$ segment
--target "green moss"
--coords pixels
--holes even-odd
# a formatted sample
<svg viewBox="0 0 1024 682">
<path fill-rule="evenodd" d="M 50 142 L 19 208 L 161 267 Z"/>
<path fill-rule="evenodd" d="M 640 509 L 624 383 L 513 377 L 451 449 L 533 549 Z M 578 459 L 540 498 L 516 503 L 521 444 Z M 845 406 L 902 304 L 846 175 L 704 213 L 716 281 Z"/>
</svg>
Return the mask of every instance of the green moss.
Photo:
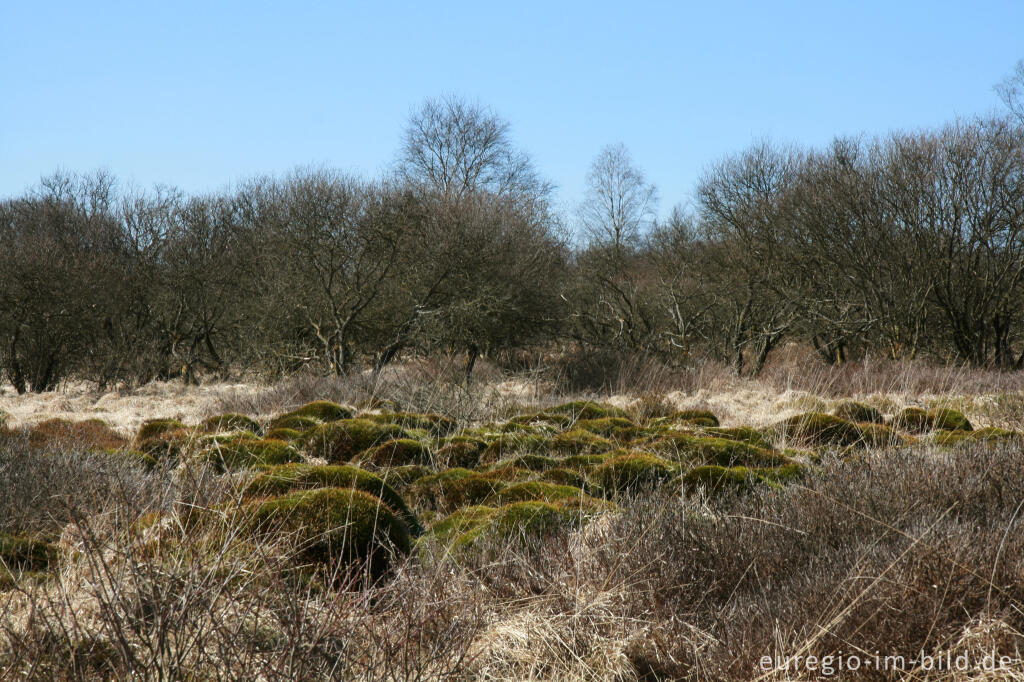
<svg viewBox="0 0 1024 682">
<path fill-rule="evenodd" d="M 462 507 L 481 504 L 495 494 L 508 487 L 509 483 L 503 480 L 488 478 L 477 474 L 472 476 L 452 481 L 443 486 L 441 494 L 437 502 L 437 509 L 443 512 L 450 511 Z"/>
<path fill-rule="evenodd" d="M 420 477 L 408 486 L 407 495 L 410 500 L 420 508 L 436 509 L 448 488 L 455 482 L 473 476 L 475 472 L 462 468 L 453 468 Z"/>
<path fill-rule="evenodd" d="M 392 467 L 413 464 L 425 465 L 431 463 L 431 456 L 430 449 L 418 441 L 406 438 L 400 438 L 383 443 L 367 450 L 357 457 L 358 462 L 362 464 L 371 464 L 378 467 Z"/>
<path fill-rule="evenodd" d="M 407 465 L 390 468 L 380 474 L 391 485 L 398 489 L 403 489 L 420 479 L 433 473 L 430 468 L 422 465 Z"/>
<path fill-rule="evenodd" d="M 1024 442 L 1024 434 L 994 427 L 985 427 L 970 431 L 959 430 L 939 431 L 934 435 L 934 442 L 938 445 L 949 447 L 959 445 L 963 443 L 992 443 L 1009 441 Z"/>
<path fill-rule="evenodd" d="M 590 401 L 573 401 L 545 409 L 543 414 L 570 417 L 573 421 L 598 419 L 614 417 L 628 419 L 628 413 L 623 409 L 609 405 Z"/>
<path fill-rule="evenodd" d="M 763 449 L 772 449 L 771 443 L 763 433 L 751 427 L 743 426 L 737 427 L 713 427 L 706 430 L 709 435 L 720 438 L 742 442 Z"/>
<path fill-rule="evenodd" d="M 786 465 L 772 468 L 753 468 L 752 471 L 763 481 L 774 484 L 784 484 L 799 480 L 806 474 L 807 467 L 799 463 L 794 462 Z"/>
<path fill-rule="evenodd" d="M 932 428 L 953 431 L 972 431 L 973 427 L 964 414 L 958 410 L 947 408 L 940 408 L 929 412 L 932 424 Z"/>
<path fill-rule="evenodd" d="M 322 564 L 329 570 L 339 561 L 355 567 L 365 564 L 374 578 L 383 575 L 390 566 L 392 554 L 406 555 L 410 550 L 410 533 L 404 521 L 380 499 L 366 492 L 354 489 L 327 488 L 298 492 L 252 504 L 249 510 L 251 527 L 258 533 L 274 532 L 287 534 L 294 540 L 299 562 Z"/>
<path fill-rule="evenodd" d="M 780 435 L 793 440 L 821 446 L 844 446 L 861 444 L 863 437 L 862 431 L 856 424 L 832 415 L 811 412 L 793 416 L 776 424 L 773 428 Z"/>
<path fill-rule="evenodd" d="M 464 436 L 456 436 L 443 439 L 437 452 L 436 457 L 439 467 L 460 467 L 471 468 L 477 466 L 481 456 L 487 447 L 487 442 L 479 438 Z"/>
<path fill-rule="evenodd" d="M 572 486 L 562 485 L 539 481 L 529 481 L 510 485 L 493 494 L 484 500 L 484 504 L 492 506 L 498 506 L 515 502 L 534 500 L 550 502 L 561 499 L 581 497 L 585 495 L 582 489 Z"/>
<path fill-rule="evenodd" d="M 318 426 L 321 423 L 316 419 L 312 417 L 290 413 L 286 413 L 275 418 L 269 423 L 268 428 L 271 431 L 282 429 L 288 429 L 304 433 Z"/>
<path fill-rule="evenodd" d="M 581 429 L 574 429 L 565 433 L 559 434 L 550 440 L 550 447 L 553 451 L 567 455 L 584 454 L 590 454 L 611 451 L 616 445 L 608 439 Z"/>
<path fill-rule="evenodd" d="M 29 537 L 0 532 L 0 565 L 19 571 L 45 571 L 56 561 L 58 552 L 55 547 L 47 542 Z"/>
<path fill-rule="evenodd" d="M 537 480 L 562 485 L 574 486 L 586 490 L 588 487 L 588 482 L 585 476 L 579 472 L 572 469 L 559 467 L 545 471 L 539 475 Z"/>
<path fill-rule="evenodd" d="M 229 440 L 222 441 L 205 451 L 204 458 L 221 471 L 279 465 L 301 461 L 301 455 L 298 450 L 285 441 L 270 439 L 261 439 L 250 436 L 240 435 Z"/>
<path fill-rule="evenodd" d="M 695 426 L 712 427 L 719 427 L 720 423 L 716 415 L 707 410 L 694 409 L 677 411 L 665 418 L 665 421 L 671 423 L 678 423 L 691 424 Z"/>
<path fill-rule="evenodd" d="M 509 467 L 534 471 L 542 471 L 559 466 L 560 461 L 554 458 L 542 455 L 525 453 L 516 455 L 498 462 L 491 466 L 494 469 L 503 469 Z"/>
<path fill-rule="evenodd" d="M 682 478 L 683 485 L 688 491 L 693 492 L 700 489 L 713 493 L 728 489 L 740 490 L 749 489 L 761 482 L 754 470 L 746 467 L 725 467 L 714 465 L 696 467 L 686 472 Z"/>
<path fill-rule="evenodd" d="M 494 467 L 482 472 L 477 472 L 473 475 L 493 480 L 499 480 L 507 482 L 516 482 L 528 480 L 533 477 L 533 472 L 528 469 L 509 465 L 503 465 Z"/>
<path fill-rule="evenodd" d="M 294 463 L 270 467 L 265 470 L 249 483 L 243 494 L 248 497 L 271 497 L 283 495 L 297 491 L 324 488 L 352 488 L 369 493 L 383 500 L 390 508 L 401 516 L 411 531 L 417 534 L 420 530 L 418 522 L 402 497 L 381 477 L 371 472 L 349 465 L 317 465 Z"/>
<path fill-rule="evenodd" d="M 481 465 L 491 464 L 512 454 L 526 452 L 544 452 L 550 449 L 549 438 L 532 434 L 509 434 L 503 435 L 489 443 L 479 459 Z"/>
<path fill-rule="evenodd" d="M 137 439 L 139 442 L 155 438 L 172 431 L 186 430 L 187 428 L 185 424 L 179 421 L 171 419 L 153 419 L 143 422 L 137 435 Z"/>
<path fill-rule="evenodd" d="M 674 472 L 674 467 L 666 461 L 652 455 L 641 453 L 627 453 L 613 458 L 595 468 L 589 478 L 606 494 L 655 487 L 671 477 Z"/>
<path fill-rule="evenodd" d="M 587 472 L 602 464 L 614 455 L 611 453 L 601 453 L 603 454 L 585 455 L 574 455 L 561 459 L 560 464 L 562 467 L 571 469 L 576 471 Z M 626 451 L 616 451 L 620 454 L 624 454 Z"/>
<path fill-rule="evenodd" d="M 324 457 L 329 463 L 346 463 L 360 453 L 383 442 L 404 437 L 406 433 L 400 426 L 391 424 L 380 424 L 364 419 L 344 419 L 320 425 L 304 435 L 299 444 L 309 456 Z"/>
<path fill-rule="evenodd" d="M 352 408 L 346 407 L 330 401 L 322 400 L 308 403 L 292 411 L 288 414 L 312 418 L 320 422 L 331 422 L 344 419 L 350 419 L 354 416 L 355 412 Z"/>
<path fill-rule="evenodd" d="M 933 417 L 924 409 L 917 407 L 908 407 L 899 412 L 892 420 L 892 427 L 904 431 L 912 433 L 924 433 L 931 430 L 933 426 Z"/>
<path fill-rule="evenodd" d="M 245 415 L 236 413 L 228 413 L 210 417 L 202 422 L 200 426 L 201 430 L 208 433 L 214 433 L 228 431 L 234 431 L 249 432 L 257 436 L 263 434 L 262 426 L 255 420 Z"/>
<path fill-rule="evenodd" d="M 863 423 L 858 425 L 861 432 L 861 444 L 866 447 L 882 448 L 889 447 L 901 447 L 908 444 L 907 439 L 892 428 L 883 424 L 875 423 Z"/>
<path fill-rule="evenodd" d="M 858 423 L 866 423 L 881 424 L 884 422 L 884 418 L 880 411 L 871 406 L 855 401 L 848 400 L 839 402 L 833 409 L 832 414 L 847 421 Z"/>
<path fill-rule="evenodd" d="M 173 462 L 181 459 L 197 442 L 194 432 L 182 429 L 160 432 L 158 435 L 137 441 L 135 449 L 154 458 L 159 462 Z"/>
<path fill-rule="evenodd" d="M 636 437 L 642 430 L 635 424 L 627 419 L 619 417 L 608 417 L 606 418 L 580 420 L 575 425 L 575 429 L 589 432 L 607 438 L 618 440 L 630 440 Z"/>
<path fill-rule="evenodd" d="M 480 522 L 471 524 L 469 530 L 459 535 L 454 544 L 456 550 L 463 550 L 476 546 L 487 546 L 493 544 L 500 552 L 510 540 L 519 539 L 537 538 L 570 524 L 577 516 L 573 511 L 551 503 L 536 501 L 525 501 L 509 504 L 496 510 Z"/>
<path fill-rule="evenodd" d="M 746 465 L 751 466 L 774 466 L 786 463 L 786 458 L 779 453 L 753 445 L 743 441 L 724 438 L 694 436 L 681 434 L 666 436 L 646 445 L 645 449 L 677 462 L 688 464 L 713 464 L 724 466 Z"/>
<path fill-rule="evenodd" d="M 444 545 L 448 545 L 458 537 L 481 526 L 492 518 L 496 512 L 495 508 L 479 505 L 474 505 L 466 507 L 459 508 L 430 527 L 429 532 L 423 539 L 430 538 Z"/>
<path fill-rule="evenodd" d="M 453 420 L 442 415 L 428 413 L 424 414 L 403 412 L 386 412 L 378 414 L 364 414 L 359 417 L 380 423 L 397 424 L 407 429 L 422 429 L 434 435 L 446 435 L 457 429 L 457 423 Z"/>
<path fill-rule="evenodd" d="M 266 433 L 267 438 L 287 441 L 291 442 L 299 440 L 302 436 L 302 432 L 296 429 L 284 428 L 275 428 Z"/>
</svg>

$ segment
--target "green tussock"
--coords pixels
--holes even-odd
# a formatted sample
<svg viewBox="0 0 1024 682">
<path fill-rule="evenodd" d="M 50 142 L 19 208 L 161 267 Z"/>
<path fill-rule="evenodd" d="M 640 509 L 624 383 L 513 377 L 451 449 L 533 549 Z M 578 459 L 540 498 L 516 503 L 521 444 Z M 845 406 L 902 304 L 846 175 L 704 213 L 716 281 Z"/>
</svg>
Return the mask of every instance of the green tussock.
<svg viewBox="0 0 1024 682">
<path fill-rule="evenodd" d="M 855 401 L 847 400 L 839 402 L 833 409 L 832 414 L 847 421 L 858 423 L 868 423 L 881 424 L 885 421 L 882 413 L 874 407 Z"/>
<path fill-rule="evenodd" d="M 589 454 L 611 451 L 616 446 L 611 440 L 581 429 L 574 429 L 565 433 L 559 434 L 550 440 L 550 449 L 564 455 Z"/>
<path fill-rule="evenodd" d="M 304 435 L 300 442 L 303 451 L 310 456 L 323 457 L 330 463 L 346 463 L 365 450 L 386 441 L 405 437 L 406 433 L 400 426 L 392 424 L 381 424 L 363 419 L 344 419 L 320 425 Z"/>
<path fill-rule="evenodd" d="M 200 424 L 200 430 L 209 433 L 228 432 L 232 431 L 249 432 L 258 436 L 263 434 L 263 429 L 259 422 L 245 415 L 236 413 L 229 413 L 210 417 Z"/>
<path fill-rule="evenodd" d="M 653 455 L 642 453 L 627 453 L 613 458 L 595 468 L 590 476 L 596 487 L 608 494 L 630 490 L 652 489 L 672 477 L 676 469 L 669 463 Z"/>
<path fill-rule="evenodd" d="M 311 418 L 321 422 L 328 422 L 352 418 L 356 412 L 353 409 L 330 401 L 322 401 L 309 402 L 287 414 Z"/>
<path fill-rule="evenodd" d="M 179 421 L 171 419 L 154 419 L 143 422 L 137 434 L 137 440 L 141 442 L 155 438 L 172 431 L 186 430 L 187 426 L 183 423 Z"/>
<path fill-rule="evenodd" d="M 430 464 L 432 459 L 429 447 L 416 440 L 405 438 L 398 438 L 373 447 L 365 451 L 357 457 L 357 461 L 361 464 L 385 468 L 415 464 L 425 465 Z"/>
<path fill-rule="evenodd" d="M 586 494 L 579 487 L 536 481 L 530 481 L 510 485 L 491 495 L 483 503 L 490 506 L 498 506 L 515 502 L 535 500 L 550 502 L 561 499 L 581 497 Z"/>
<path fill-rule="evenodd" d="M 284 440 L 260 439 L 253 436 L 239 435 L 227 440 L 220 441 L 205 451 L 203 458 L 221 471 L 279 465 L 301 461 L 301 455 L 298 450 Z"/>
</svg>

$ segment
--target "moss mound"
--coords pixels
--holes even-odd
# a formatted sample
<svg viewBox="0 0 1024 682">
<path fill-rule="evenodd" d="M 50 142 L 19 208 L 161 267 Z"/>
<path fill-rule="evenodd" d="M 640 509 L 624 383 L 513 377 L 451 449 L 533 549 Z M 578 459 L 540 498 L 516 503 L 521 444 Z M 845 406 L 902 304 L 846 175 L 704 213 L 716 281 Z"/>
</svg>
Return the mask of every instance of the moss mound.
<svg viewBox="0 0 1024 682">
<path fill-rule="evenodd" d="M 493 494 L 485 500 L 484 504 L 491 506 L 499 506 L 515 502 L 535 500 L 549 502 L 569 498 L 583 497 L 585 494 L 581 488 L 539 481 L 529 481 L 510 485 Z"/>
<path fill-rule="evenodd" d="M 155 468 L 158 463 L 156 458 L 151 455 L 141 451 L 124 448 L 112 448 L 103 451 L 107 456 L 124 461 L 134 466 L 138 466 L 149 469 Z"/>
<path fill-rule="evenodd" d="M 483 532 L 473 538 L 464 538 L 472 542 L 485 537 L 505 539 L 518 536 L 540 536 L 552 530 L 563 527 L 573 520 L 573 515 L 567 510 L 552 503 L 537 501 L 523 501 L 509 504 L 497 509 L 495 513 L 481 529 Z"/>
<path fill-rule="evenodd" d="M 496 512 L 495 508 L 479 505 L 473 505 L 455 510 L 450 514 L 430 527 L 429 534 L 424 538 L 430 538 L 444 545 L 449 545 L 461 535 L 478 527 L 490 520 Z"/>
<path fill-rule="evenodd" d="M 179 421 L 171 419 L 153 419 L 143 422 L 137 434 L 137 439 L 139 442 L 158 437 L 166 433 L 174 431 L 182 431 L 187 430 L 187 426 L 183 423 Z"/>
<path fill-rule="evenodd" d="M 230 439 L 217 442 L 205 451 L 204 458 L 222 472 L 229 470 L 280 465 L 302 461 L 301 455 L 298 450 L 285 441 L 272 439 L 262 439 L 251 436 L 240 435 Z"/>
<path fill-rule="evenodd" d="M 424 414 L 404 412 L 385 412 L 377 414 L 364 414 L 359 417 L 380 423 L 397 424 L 407 429 L 421 429 L 429 432 L 434 435 L 446 435 L 457 429 L 457 424 L 454 420 L 442 415 L 428 413 Z"/>
<path fill-rule="evenodd" d="M 787 463 L 787 459 L 779 453 L 741 441 L 724 438 L 693 436 L 682 434 L 660 438 L 648 444 L 645 448 L 661 456 L 680 463 L 691 464 L 716 464 L 722 466 L 744 465 L 749 466 L 775 466 Z"/>
<path fill-rule="evenodd" d="M 1024 442 L 1024 434 L 994 427 L 985 427 L 969 431 L 960 430 L 938 431 L 934 437 L 934 441 L 937 445 L 949 447 L 967 443 L 994 443 L 1010 441 L 1019 442 Z"/>
<path fill-rule="evenodd" d="M 244 492 L 246 497 L 274 497 L 298 491 L 322 488 L 350 488 L 369 493 L 383 500 L 390 508 L 401 516 L 411 531 L 417 534 L 420 530 L 418 522 L 404 500 L 385 479 L 371 472 L 349 465 L 315 465 L 294 463 L 269 467 L 248 484 Z"/>
<path fill-rule="evenodd" d="M 405 438 L 391 440 L 364 451 L 357 459 L 360 464 L 370 464 L 382 468 L 408 465 L 413 464 L 426 465 L 431 463 L 431 456 L 430 449 L 417 440 Z"/>
<path fill-rule="evenodd" d="M 316 419 L 312 417 L 290 413 L 286 413 L 275 418 L 268 424 L 268 430 L 272 432 L 276 430 L 286 429 L 304 433 L 318 426 L 321 423 Z"/>
<path fill-rule="evenodd" d="M 590 454 L 610 451 L 616 446 L 611 440 L 578 428 L 557 435 L 550 440 L 550 448 L 554 451 L 565 455 Z"/>
<path fill-rule="evenodd" d="M 900 447 L 908 444 L 907 439 L 892 428 L 883 424 L 875 423 L 865 423 L 857 425 L 861 431 L 861 444 L 867 447 L 881 448 L 888 447 Z"/>
<path fill-rule="evenodd" d="M 266 434 L 266 438 L 281 440 L 292 442 L 300 439 L 302 435 L 302 432 L 298 430 L 286 428 L 278 428 L 270 430 Z"/>
<path fill-rule="evenodd" d="M 576 422 L 575 429 L 589 432 L 596 435 L 617 440 L 629 440 L 634 438 L 642 431 L 639 427 L 628 419 L 617 417 L 608 417 L 597 419 L 587 419 Z"/>
<path fill-rule="evenodd" d="M 554 458 L 542 455 L 526 453 L 516 455 L 500 461 L 493 465 L 492 470 L 498 470 L 510 468 L 523 469 L 538 472 L 557 467 L 560 462 Z"/>
<path fill-rule="evenodd" d="M 950 431 L 972 431 L 973 427 L 964 414 L 958 410 L 945 408 L 930 411 L 931 423 L 933 429 L 940 429 Z"/>
<path fill-rule="evenodd" d="M 229 431 L 249 432 L 256 435 L 262 435 L 263 431 L 262 426 L 255 420 L 245 415 L 236 413 L 228 413 L 213 416 L 203 421 L 200 425 L 200 429 L 208 433 L 215 433 Z"/>
<path fill-rule="evenodd" d="M 483 453 L 487 448 L 487 442 L 479 438 L 467 436 L 455 436 L 443 439 L 440 443 L 440 447 L 436 453 L 436 459 L 439 466 L 444 468 L 457 467 L 471 468 L 477 466 Z"/>
<path fill-rule="evenodd" d="M 194 432 L 182 429 L 161 432 L 155 436 L 137 441 L 135 449 L 154 458 L 159 462 L 167 461 L 172 462 L 181 458 L 198 442 Z"/>
<path fill-rule="evenodd" d="M 561 467 L 567 468 L 575 471 L 588 472 L 612 458 L 613 453 L 601 453 L 603 454 L 583 455 L 574 455 L 563 458 L 560 462 Z M 624 455 L 624 451 L 612 451 Z"/>
<path fill-rule="evenodd" d="M 572 469 L 560 467 L 545 471 L 538 476 L 537 480 L 560 485 L 573 486 L 584 490 L 588 490 L 588 482 L 585 476 L 581 473 Z"/>
<path fill-rule="evenodd" d="M 884 418 L 880 411 L 873 407 L 856 401 L 848 400 L 843 401 L 836 405 L 832 412 L 833 415 L 850 422 L 881 424 L 884 422 Z"/>
<path fill-rule="evenodd" d="M 560 425 L 564 427 L 581 420 L 590 420 L 608 418 L 629 418 L 629 414 L 624 410 L 613 406 L 591 401 L 574 401 L 547 408 L 539 413 L 532 415 L 525 415 L 515 418 L 515 421 L 526 422 L 537 421 L 546 422 Z"/>
<path fill-rule="evenodd" d="M 126 446 L 129 442 L 100 419 L 92 419 L 81 421 L 73 421 L 62 419 L 50 419 L 38 423 L 28 429 L 28 444 L 32 447 L 45 447 L 60 444 L 94 450 L 118 449 Z"/>
<path fill-rule="evenodd" d="M 820 446 L 847 446 L 860 444 L 863 437 L 862 431 L 856 424 L 832 415 L 812 412 L 793 416 L 776 424 L 773 428 L 776 432 L 785 437 L 794 440 Z"/>
<path fill-rule="evenodd" d="M 548 438 L 533 434 L 506 434 L 490 442 L 479 458 L 479 463 L 483 465 L 491 464 L 511 454 L 526 452 L 544 452 L 550 449 L 550 443 Z"/>
<path fill-rule="evenodd" d="M 675 411 L 663 420 L 668 423 L 679 423 L 690 424 L 695 426 L 712 427 L 719 427 L 720 423 L 716 415 L 707 410 L 693 409 L 688 410 Z"/>
<path fill-rule="evenodd" d="M 354 489 L 327 488 L 294 493 L 251 504 L 249 522 L 256 533 L 272 532 L 289 534 L 295 541 L 297 557 L 302 563 L 310 562 L 325 565 L 329 571 L 337 562 L 357 566 L 365 564 L 374 578 L 384 574 L 391 565 L 392 556 L 409 554 L 410 548 L 410 533 L 404 521 L 382 501 L 370 493 Z"/>
<path fill-rule="evenodd" d="M 322 400 L 308 403 L 288 413 L 289 415 L 293 415 L 307 417 L 314 419 L 320 422 L 330 422 L 339 420 L 352 418 L 355 414 L 355 410 L 330 401 Z"/>
<path fill-rule="evenodd" d="M 696 467 L 686 472 L 682 478 L 684 488 L 691 493 L 701 489 L 713 493 L 728 489 L 735 490 L 742 490 L 749 489 L 761 482 L 755 471 L 747 467 L 725 467 L 714 465 Z"/>
<path fill-rule="evenodd" d="M 649 489 L 657 486 L 670 478 L 675 472 L 674 466 L 655 456 L 643 453 L 628 453 L 615 457 L 595 468 L 590 477 L 599 489 L 608 494 L 630 490 Z"/>
<path fill-rule="evenodd" d="M 346 463 L 362 452 L 385 441 L 402 438 L 407 434 L 399 425 L 377 423 L 363 419 L 343 419 L 320 425 L 304 435 L 300 442 L 301 447 L 308 455 L 322 457 L 331 463 Z"/>
<path fill-rule="evenodd" d="M 894 416 L 891 425 L 894 428 L 912 433 L 924 433 L 932 429 L 933 419 L 926 410 L 916 407 L 909 407 L 904 409 Z"/>
<path fill-rule="evenodd" d="M 505 481 L 501 479 L 488 478 L 477 473 L 468 477 L 447 481 L 441 486 L 440 493 L 436 502 L 437 509 L 443 512 L 451 511 L 462 507 L 481 504 L 486 500 L 510 485 Z"/>
<path fill-rule="evenodd" d="M 399 490 L 404 489 L 416 481 L 424 477 L 432 474 L 433 470 L 426 466 L 420 465 L 407 465 L 390 468 L 380 474 L 389 484 Z"/>
<path fill-rule="evenodd" d="M 45 571 L 56 561 L 58 553 L 54 546 L 46 542 L 28 537 L 0 532 L 0 570 L 4 567 L 18 571 Z"/>
<path fill-rule="evenodd" d="M 772 448 L 771 443 L 763 433 L 751 427 L 743 426 L 736 427 L 714 427 L 706 429 L 706 433 L 714 437 L 742 442 L 760 448 L 768 450 Z"/>
</svg>

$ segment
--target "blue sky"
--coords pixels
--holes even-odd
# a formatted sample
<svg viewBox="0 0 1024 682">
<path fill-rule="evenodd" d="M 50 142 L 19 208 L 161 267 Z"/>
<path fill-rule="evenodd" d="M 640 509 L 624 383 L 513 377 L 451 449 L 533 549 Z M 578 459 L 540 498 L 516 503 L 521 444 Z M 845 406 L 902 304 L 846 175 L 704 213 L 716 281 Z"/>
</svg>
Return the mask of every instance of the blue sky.
<svg viewBox="0 0 1024 682">
<path fill-rule="evenodd" d="M 423 98 L 452 93 L 488 104 L 512 123 L 514 139 L 533 156 L 541 172 L 559 185 L 559 200 L 568 206 L 580 197 L 590 159 L 607 143 L 622 141 L 662 193 L 662 212 L 688 199 L 703 167 L 759 138 L 819 146 L 834 136 L 941 125 L 955 117 L 993 112 L 1001 106 L 992 88 L 1024 55 L 1024 2 L 607 2 L 363 2 L 39 2 L 3 0 L 0 9 L 0 196 L 16 195 L 56 168 L 79 171 L 105 168 L 134 185 L 173 184 L 192 192 L 215 190 L 255 174 L 284 172 L 300 165 L 328 165 L 367 174 L 381 172 L 392 162 L 404 120 Z"/>
</svg>

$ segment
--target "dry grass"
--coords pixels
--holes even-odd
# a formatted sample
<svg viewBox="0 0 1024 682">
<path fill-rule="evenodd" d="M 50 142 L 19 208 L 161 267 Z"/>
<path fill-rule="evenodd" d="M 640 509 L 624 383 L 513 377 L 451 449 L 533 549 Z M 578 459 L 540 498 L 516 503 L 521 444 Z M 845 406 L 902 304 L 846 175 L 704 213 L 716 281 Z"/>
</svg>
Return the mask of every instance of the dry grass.
<svg viewBox="0 0 1024 682">
<path fill-rule="evenodd" d="M 0 679 L 374 679 L 811 680 L 826 677 L 818 666 L 760 667 L 762 656 L 905 656 L 901 669 L 841 671 L 836 679 L 1024 679 L 1024 449 L 1012 442 L 940 450 L 929 446 L 827 454 L 815 474 L 789 485 L 710 497 L 672 489 L 619 500 L 621 508 L 580 527 L 570 524 L 541 538 L 492 541 L 454 555 L 427 544 L 380 581 L 296 571 L 296 548 L 287 536 L 248 535 L 239 496 L 247 475 L 219 476 L 204 468 L 144 469 L 127 460 L 86 453 L 69 442 L 32 443 L 17 433 L 0 444 L 0 530 L 13 529 L 57 541 L 63 556 L 59 571 L 0 593 Z M 795 352 L 780 355 L 758 380 L 740 380 L 714 364 L 685 376 L 649 365 L 626 368 L 611 389 L 573 392 L 545 371 L 508 376 L 488 366 L 471 386 L 460 384 L 457 365 L 434 361 L 393 368 L 381 377 L 297 378 L 271 386 L 154 387 L 92 403 L 118 406 L 103 417 L 127 433 L 146 417 L 177 416 L 192 424 L 219 411 L 269 416 L 316 398 L 370 406 L 385 401 L 408 411 L 445 413 L 467 424 L 577 397 L 598 397 L 625 407 L 666 395 L 671 408 L 709 407 L 728 425 L 763 425 L 797 412 L 831 407 L 840 397 L 861 399 L 890 414 L 909 404 L 957 406 L 978 424 L 1023 428 L 1024 380 L 1014 375 L 870 363 L 838 368 L 809 365 Z M 92 417 L 85 392 L 2 400 L 19 425 L 61 416 Z M 930 669 L 913 660 L 921 652 L 936 658 L 1006 656 L 997 671 Z M 188 519 L 211 510 L 220 523 L 191 523 Z"/>
</svg>

